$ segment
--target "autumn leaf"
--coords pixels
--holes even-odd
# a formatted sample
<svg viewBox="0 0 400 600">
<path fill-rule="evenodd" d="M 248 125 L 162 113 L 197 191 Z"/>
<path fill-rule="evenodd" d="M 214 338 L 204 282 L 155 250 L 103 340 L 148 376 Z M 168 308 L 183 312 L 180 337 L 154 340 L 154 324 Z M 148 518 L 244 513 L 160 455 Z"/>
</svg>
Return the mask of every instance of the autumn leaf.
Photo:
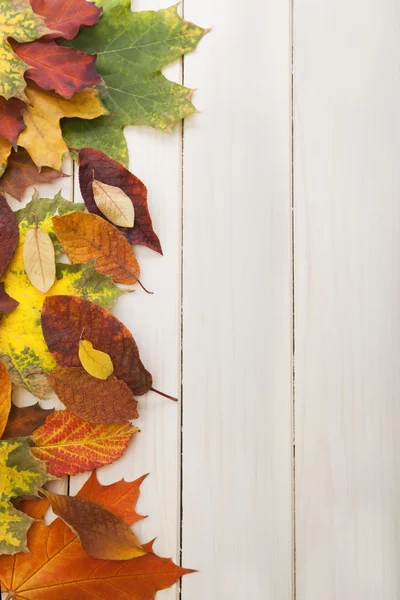
<svg viewBox="0 0 400 600">
<path fill-rule="evenodd" d="M 38 227 L 26 230 L 23 249 L 23 259 L 25 271 L 32 285 L 39 291 L 46 294 L 54 284 L 56 276 L 56 268 L 54 247 L 51 239 L 49 235 L 45 230 Z"/>
<path fill-rule="evenodd" d="M 94 347 L 108 354 L 114 366 L 114 372 L 116 377 L 125 381 L 135 395 L 143 395 L 151 389 L 152 383 L 152 378 L 141 362 L 137 346 L 129 330 L 114 316 L 103 308 L 85 299 L 64 295 L 60 295 L 46 298 L 43 306 L 42 317 L 42 326 L 44 337 L 49 349 L 57 363 L 63 367 L 80 367 L 78 352 L 82 329 L 87 340 L 91 341 Z"/>
<path fill-rule="evenodd" d="M 4 282 L 0 282 L 0 315 L 12 313 L 11 312 L 16 309 L 19 304 L 19 302 L 10 297 L 5 290 L 5 286 Z"/>
<path fill-rule="evenodd" d="M 125 238 L 114 226 L 94 214 L 78 213 L 53 218 L 54 230 L 67 255 L 74 264 L 79 264 L 94 260 L 96 270 L 105 275 L 109 275 L 115 283 L 130 284 L 138 282 L 140 268 L 129 242 Z"/>
<path fill-rule="evenodd" d="M 18 244 L 19 236 L 18 222 L 14 213 L 9 206 L 6 200 L 3 196 L 0 196 L 0 279 L 4 275 L 12 259 Z"/>
<path fill-rule="evenodd" d="M 54 412 L 54 409 L 43 410 L 37 403 L 33 405 L 21 408 L 12 404 L 6 427 L 1 438 L 4 440 L 17 437 L 23 437 L 30 436 L 33 431 L 43 423 L 46 417 Z"/>
<path fill-rule="evenodd" d="M 92 187 L 94 199 L 97 206 L 101 213 L 110 221 L 115 225 L 129 228 L 133 228 L 135 215 L 134 207 L 129 197 L 120 188 L 103 183 L 93 179 Z"/>
<path fill-rule="evenodd" d="M 67 100 L 52 92 L 42 90 L 32 83 L 26 88 L 26 94 L 29 101 L 23 113 L 24 120 L 26 127 L 19 136 L 18 144 L 27 150 L 37 167 L 47 166 L 60 171 L 63 155 L 69 150 L 62 136 L 60 120 L 65 117 L 75 117 L 93 119 L 101 115 L 107 114 L 107 110 L 102 105 L 99 92 L 94 89 L 88 88 L 76 93 L 71 99 Z"/>
<path fill-rule="evenodd" d="M 3 137 L 0 137 L 0 175 L 2 175 L 6 169 L 7 167 L 8 159 L 11 153 L 12 149 L 12 145 L 8 140 Z"/>
<path fill-rule="evenodd" d="M 53 41 L 40 41 L 22 44 L 11 42 L 12 48 L 17 56 L 26 63 L 29 67 L 25 73 L 25 77 L 33 81 L 44 90 L 55 90 L 61 97 L 69 99 L 77 92 L 87 87 L 94 86 L 103 82 L 96 70 L 96 57 L 82 53 L 77 50 L 60 46 Z"/>
<path fill-rule="evenodd" d="M 104 8 L 104 15 L 97 25 L 83 30 L 69 45 L 89 54 L 97 54 L 97 69 L 107 85 L 102 94 L 104 104 L 114 116 L 108 120 L 102 117 L 93 122 L 90 126 L 75 119 L 63 124 L 63 129 L 70 146 L 77 148 L 88 146 L 104 151 L 111 157 L 127 165 L 128 154 L 123 129 L 128 125 L 147 125 L 161 129 L 168 130 L 177 122 L 196 111 L 191 101 L 192 90 L 170 81 L 161 72 L 164 67 L 194 49 L 207 31 L 184 20 L 178 14 L 177 5 L 165 10 L 132 12 L 130 0 L 123 0 L 117 3 L 113 0 L 102 0 L 96 2 Z"/>
<path fill-rule="evenodd" d="M 35 223 L 36 214 L 40 228 L 49 233 L 55 246 L 56 256 L 60 256 L 62 249 L 53 232 L 52 218 L 57 211 L 61 214 L 82 210 L 84 206 L 63 200 L 58 194 L 54 199 L 40 199 L 36 197 L 23 209 L 11 214 L 18 219 L 20 231 L 20 241 L 5 279 L 5 290 L 21 304 L 10 314 L 4 315 L 0 321 L 0 358 L 6 363 L 11 378 L 15 386 L 23 386 L 39 398 L 43 398 L 51 389 L 45 373 L 57 367 L 48 349 L 41 330 L 40 315 L 45 295 L 32 286 L 24 270 L 23 259 L 23 246 L 26 233 Z M 56 264 L 56 281 L 49 294 L 66 294 L 82 296 L 109 308 L 122 293 L 113 283 L 111 279 L 96 272 L 92 264 L 79 265 Z"/>
<path fill-rule="evenodd" d="M 140 487 L 147 476 L 147 474 L 134 481 L 128 482 L 123 479 L 117 482 L 107 485 L 100 484 L 97 477 L 96 472 L 92 472 L 89 478 L 78 492 L 77 496 L 91 500 L 110 510 L 119 517 L 128 525 L 132 525 L 146 517 L 136 513 L 136 506 L 140 493 Z"/>
<path fill-rule="evenodd" d="M 46 417 L 45 423 L 33 432 L 32 437 L 33 446 L 32 451 L 33 455 L 39 459 L 47 461 L 47 469 L 50 474 L 59 477 L 66 475 L 73 475 L 94 469 L 111 463 L 118 459 L 124 452 L 130 439 L 139 430 L 127 422 L 101 425 L 86 422 L 67 410 L 60 410 Z"/>
<path fill-rule="evenodd" d="M 24 103 L 20 100 L 16 98 L 12 98 L 8 100 L 0 96 L 0 136 L 3 136 L 11 145 L 15 145 L 19 134 L 25 127 L 22 115 L 22 111 L 24 107 Z"/>
<path fill-rule="evenodd" d="M 66 0 L 30 0 L 33 9 L 35 13 L 44 17 L 46 25 L 54 32 L 45 36 L 45 40 L 60 37 L 70 40 L 74 38 L 78 33 L 81 26 L 91 26 L 98 22 L 101 14 L 102 10 L 94 4 L 85 0 L 69 0 L 67 3 Z"/>
<path fill-rule="evenodd" d="M 45 26 L 43 18 L 34 14 L 29 0 L 0 0 L 0 7 L 1 16 L 0 25 L 0 95 L 7 100 L 14 96 L 19 98 L 25 100 L 24 90 L 26 86 L 24 76 L 27 66 L 12 50 L 9 39 L 11 38 L 20 43 L 33 41 L 48 33 L 49 29 Z"/>
<path fill-rule="evenodd" d="M 82 367 L 74 367 L 70 368 L 58 369 L 49 373 L 50 382 L 60 401 L 72 412 L 86 421 L 92 423 L 113 423 L 138 418 L 137 402 L 133 397 L 131 390 L 124 382 L 113 377 L 103 381 L 91 376 Z"/>
<path fill-rule="evenodd" d="M 95 349 L 90 341 L 81 339 L 79 343 L 78 355 L 81 363 L 86 372 L 94 378 L 102 380 L 107 380 L 114 371 L 113 365 L 109 355 L 104 352 Z"/>
<path fill-rule="evenodd" d="M 153 229 L 152 222 L 148 209 L 147 196 L 147 189 L 143 183 L 121 164 L 111 159 L 101 152 L 90 148 L 85 148 L 79 151 L 79 177 L 81 193 L 89 212 L 102 216 L 94 198 L 93 185 L 94 179 L 102 183 L 120 188 L 130 199 L 135 211 L 135 221 L 133 229 L 129 228 L 119 228 L 131 244 L 138 244 L 146 246 L 162 254 L 162 250 L 159 239 Z"/>
<path fill-rule="evenodd" d="M 8 418 L 10 412 L 11 406 L 11 381 L 6 367 L 4 363 L 0 360 L 0 436 L 2 435 L 6 427 Z"/>
<path fill-rule="evenodd" d="M 43 183 L 50 183 L 61 177 L 67 177 L 64 174 L 47 167 L 44 167 L 39 171 L 26 150 L 20 148 L 17 152 L 13 151 L 8 159 L 7 167 L 3 175 L 0 179 L 0 192 L 6 192 L 17 200 L 21 200 L 25 189 L 33 185 Z"/>
<path fill-rule="evenodd" d="M 43 463 L 32 456 L 28 442 L 26 438 L 17 438 L 7 441 L 0 441 L 0 554 L 12 554 L 22 551 L 26 551 L 26 534 L 32 519 L 14 508 L 10 502 L 12 498 L 24 495 L 36 495 L 40 486 L 48 479 L 47 474 Z"/>
<path fill-rule="evenodd" d="M 54 513 L 65 521 L 78 536 L 84 550 L 89 556 L 99 559 L 116 561 L 134 559 L 146 554 L 137 538 L 128 526 L 117 516 L 97 503 L 83 498 L 54 494 L 43 489 L 43 493 L 50 503 Z"/>
<path fill-rule="evenodd" d="M 62 594 L 69 600 L 111 600 L 154 600 L 156 593 L 173 585 L 184 575 L 194 571 L 177 566 L 169 559 L 160 558 L 155 555 L 151 544 L 143 545 L 150 554 L 127 561 L 105 561 L 92 558 L 85 553 L 77 537 L 59 517 L 48 527 L 41 522 L 34 523 L 28 534 L 28 543 L 31 554 L 19 554 L 13 557 L 0 556 L 0 579 L 2 586 L 18 600 L 61 600 Z M 140 518 L 134 509 L 139 493 L 139 487 L 144 478 L 130 483 L 123 481 L 103 487 L 98 482 L 96 477 L 94 473 L 76 496 L 96 501 L 122 518 L 130 525 Z M 26 503 L 31 514 L 40 519 L 46 508 L 44 501 Z"/>
</svg>

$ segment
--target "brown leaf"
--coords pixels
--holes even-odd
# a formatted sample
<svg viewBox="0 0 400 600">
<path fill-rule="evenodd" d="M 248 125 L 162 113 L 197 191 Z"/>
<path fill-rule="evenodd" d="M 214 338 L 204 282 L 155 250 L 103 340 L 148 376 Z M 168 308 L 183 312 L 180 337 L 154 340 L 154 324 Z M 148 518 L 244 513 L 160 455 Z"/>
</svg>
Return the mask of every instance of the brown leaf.
<svg viewBox="0 0 400 600">
<path fill-rule="evenodd" d="M 127 560 L 143 556 L 147 553 L 142 547 L 138 539 L 129 528 L 121 519 L 111 512 L 93 501 L 81 498 L 55 494 L 43 489 L 43 493 L 49 501 L 55 514 L 61 517 L 72 529 L 78 536 L 85 551 L 91 557 L 103 560 Z"/>
<path fill-rule="evenodd" d="M 4 275 L 12 259 L 19 240 L 19 230 L 17 220 L 14 213 L 9 206 L 4 196 L 0 196 L 0 279 Z"/>
<path fill-rule="evenodd" d="M 13 151 L 9 158 L 7 167 L 3 175 L 0 179 L 0 192 L 6 192 L 16 199 L 20 201 L 26 188 L 33 185 L 43 183 L 50 183 L 61 177 L 67 176 L 48 167 L 43 167 L 40 172 L 25 149 L 20 148 L 17 152 Z"/>
<path fill-rule="evenodd" d="M 16 406 L 12 404 L 7 424 L 2 436 L 1 439 L 5 440 L 17 437 L 25 437 L 30 436 L 35 429 L 41 425 L 42 425 L 46 417 L 54 412 L 54 409 L 46 410 L 42 409 L 37 402 L 37 404 L 22 408 Z"/>
<path fill-rule="evenodd" d="M 149 213 L 147 199 L 147 190 L 144 184 L 121 164 L 111 159 L 101 152 L 90 148 L 84 148 L 79 151 L 79 181 L 82 195 L 89 212 L 104 217 L 96 205 L 93 192 L 93 180 L 120 188 L 131 200 L 135 210 L 135 222 L 133 228 L 119 228 L 131 244 L 138 244 L 146 246 L 162 254 L 159 238 L 153 230 L 152 221 Z"/>
<path fill-rule="evenodd" d="M 114 366 L 116 378 L 124 380 L 134 394 L 139 396 L 148 392 L 152 386 L 152 376 L 144 367 L 140 359 L 138 348 L 129 330 L 113 315 L 99 306 L 85 299 L 69 296 L 53 296 L 45 299 L 42 314 L 42 327 L 44 336 L 49 349 L 58 364 L 63 367 L 81 367 L 78 353 L 79 343 L 83 329 L 86 339 L 92 342 L 93 346 L 109 355 Z"/>
<path fill-rule="evenodd" d="M 94 260 L 96 270 L 102 274 L 111 276 L 115 283 L 132 284 L 137 282 L 140 274 L 140 270 L 137 260 L 129 243 L 116 227 L 95 215 L 81 212 L 60 216 L 56 216 L 52 219 L 55 232 L 67 255 L 74 264 L 86 263 Z"/>
<path fill-rule="evenodd" d="M 0 314 L 9 314 L 19 306 L 19 302 L 9 296 L 6 291 L 4 282 L 0 282 Z"/>
<path fill-rule="evenodd" d="M 128 386 L 122 381 L 114 377 L 104 380 L 93 377 L 80 367 L 58 369 L 49 373 L 50 382 L 57 395 L 63 404 L 76 415 L 91 423 L 114 423 L 138 418 L 137 402 Z"/>
</svg>

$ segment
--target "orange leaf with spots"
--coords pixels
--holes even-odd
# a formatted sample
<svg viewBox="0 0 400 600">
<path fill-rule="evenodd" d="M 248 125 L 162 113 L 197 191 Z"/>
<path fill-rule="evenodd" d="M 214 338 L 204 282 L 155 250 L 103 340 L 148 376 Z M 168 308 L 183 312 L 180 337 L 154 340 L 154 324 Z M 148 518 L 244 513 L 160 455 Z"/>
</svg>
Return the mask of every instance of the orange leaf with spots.
<svg viewBox="0 0 400 600">
<path fill-rule="evenodd" d="M 151 389 L 152 383 L 152 378 L 141 362 L 137 346 L 129 330 L 119 320 L 106 310 L 88 300 L 71 296 L 60 295 L 46 298 L 43 306 L 42 317 L 42 327 L 45 340 L 50 351 L 58 364 L 63 367 L 81 367 L 78 352 L 83 330 L 85 339 L 90 341 L 96 349 L 108 354 L 114 366 L 114 375 L 125 382 L 129 387 L 134 395 L 143 395 Z"/>
<path fill-rule="evenodd" d="M 45 423 L 34 431 L 32 435 L 33 446 L 31 451 L 34 456 L 47 462 L 47 469 L 49 474 L 59 477 L 67 474 L 71 475 L 92 470 L 115 461 L 123 454 L 131 437 L 139 430 L 128 423 L 120 423 L 99 425 L 86 422 L 67 410 L 57 411 L 46 418 Z"/>
<path fill-rule="evenodd" d="M 93 377 L 82 368 L 77 367 L 54 370 L 48 374 L 51 385 L 62 403 L 74 414 L 91 423 L 111 423 L 138 418 L 137 402 L 128 386 L 122 381 L 112 376 L 105 380 Z"/>
</svg>

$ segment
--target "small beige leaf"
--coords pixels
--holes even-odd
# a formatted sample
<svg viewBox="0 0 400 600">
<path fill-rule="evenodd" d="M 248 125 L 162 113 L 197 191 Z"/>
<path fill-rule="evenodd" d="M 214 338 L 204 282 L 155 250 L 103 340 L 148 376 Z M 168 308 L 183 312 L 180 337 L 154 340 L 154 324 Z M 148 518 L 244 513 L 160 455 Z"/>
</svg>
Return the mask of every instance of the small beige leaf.
<svg viewBox="0 0 400 600">
<path fill-rule="evenodd" d="M 86 340 L 81 340 L 79 343 L 79 351 L 78 349 L 79 358 L 84 369 L 94 378 L 105 380 L 114 372 L 114 367 L 110 357 L 107 353 L 94 349 L 92 343 Z"/>
<path fill-rule="evenodd" d="M 93 180 L 93 193 L 96 204 L 100 211 L 114 224 L 118 226 L 131 228 L 134 226 L 135 214 L 134 207 L 130 198 L 120 188 L 100 182 L 101 181 Z"/>
<path fill-rule="evenodd" d="M 24 242 L 23 253 L 24 268 L 29 279 L 33 286 L 41 292 L 47 293 L 53 285 L 55 281 L 56 271 L 54 247 L 52 241 L 47 232 L 39 228 L 27 230 Z"/>
</svg>

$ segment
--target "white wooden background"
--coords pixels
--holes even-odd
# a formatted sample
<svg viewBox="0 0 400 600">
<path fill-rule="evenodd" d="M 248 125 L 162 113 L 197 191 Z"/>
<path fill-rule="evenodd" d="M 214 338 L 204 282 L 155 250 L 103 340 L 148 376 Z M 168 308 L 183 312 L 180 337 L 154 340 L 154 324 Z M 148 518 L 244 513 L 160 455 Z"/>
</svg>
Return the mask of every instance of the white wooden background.
<svg viewBox="0 0 400 600">
<path fill-rule="evenodd" d="M 140 402 L 142 431 L 121 461 L 99 473 L 103 483 L 151 472 L 144 484 L 139 509 L 150 517 L 137 528 L 143 540 L 158 536 L 156 550 L 200 571 L 184 579 L 182 586 L 158 594 L 164 600 L 287 600 L 400 600 L 400 444 L 398 432 L 400 421 L 400 153 L 400 4 L 395 0 L 292 0 L 213 0 L 183 0 L 185 18 L 214 28 L 194 54 L 165 71 L 168 76 L 198 89 L 194 100 L 200 112 L 170 134 L 141 129 L 127 129 L 131 170 L 148 184 L 151 213 L 164 247 L 164 257 L 138 248 L 145 284 L 157 293 L 150 297 L 139 291 L 120 300 L 117 312 L 136 337 L 145 363 L 154 374 L 156 388 L 182 396 L 179 406 L 151 394 Z M 135 10 L 167 7 L 165 0 L 135 0 Z M 64 180 L 64 195 L 79 200 L 79 190 Z M 71 482 L 72 493 L 83 483 L 82 475 Z"/>
</svg>

